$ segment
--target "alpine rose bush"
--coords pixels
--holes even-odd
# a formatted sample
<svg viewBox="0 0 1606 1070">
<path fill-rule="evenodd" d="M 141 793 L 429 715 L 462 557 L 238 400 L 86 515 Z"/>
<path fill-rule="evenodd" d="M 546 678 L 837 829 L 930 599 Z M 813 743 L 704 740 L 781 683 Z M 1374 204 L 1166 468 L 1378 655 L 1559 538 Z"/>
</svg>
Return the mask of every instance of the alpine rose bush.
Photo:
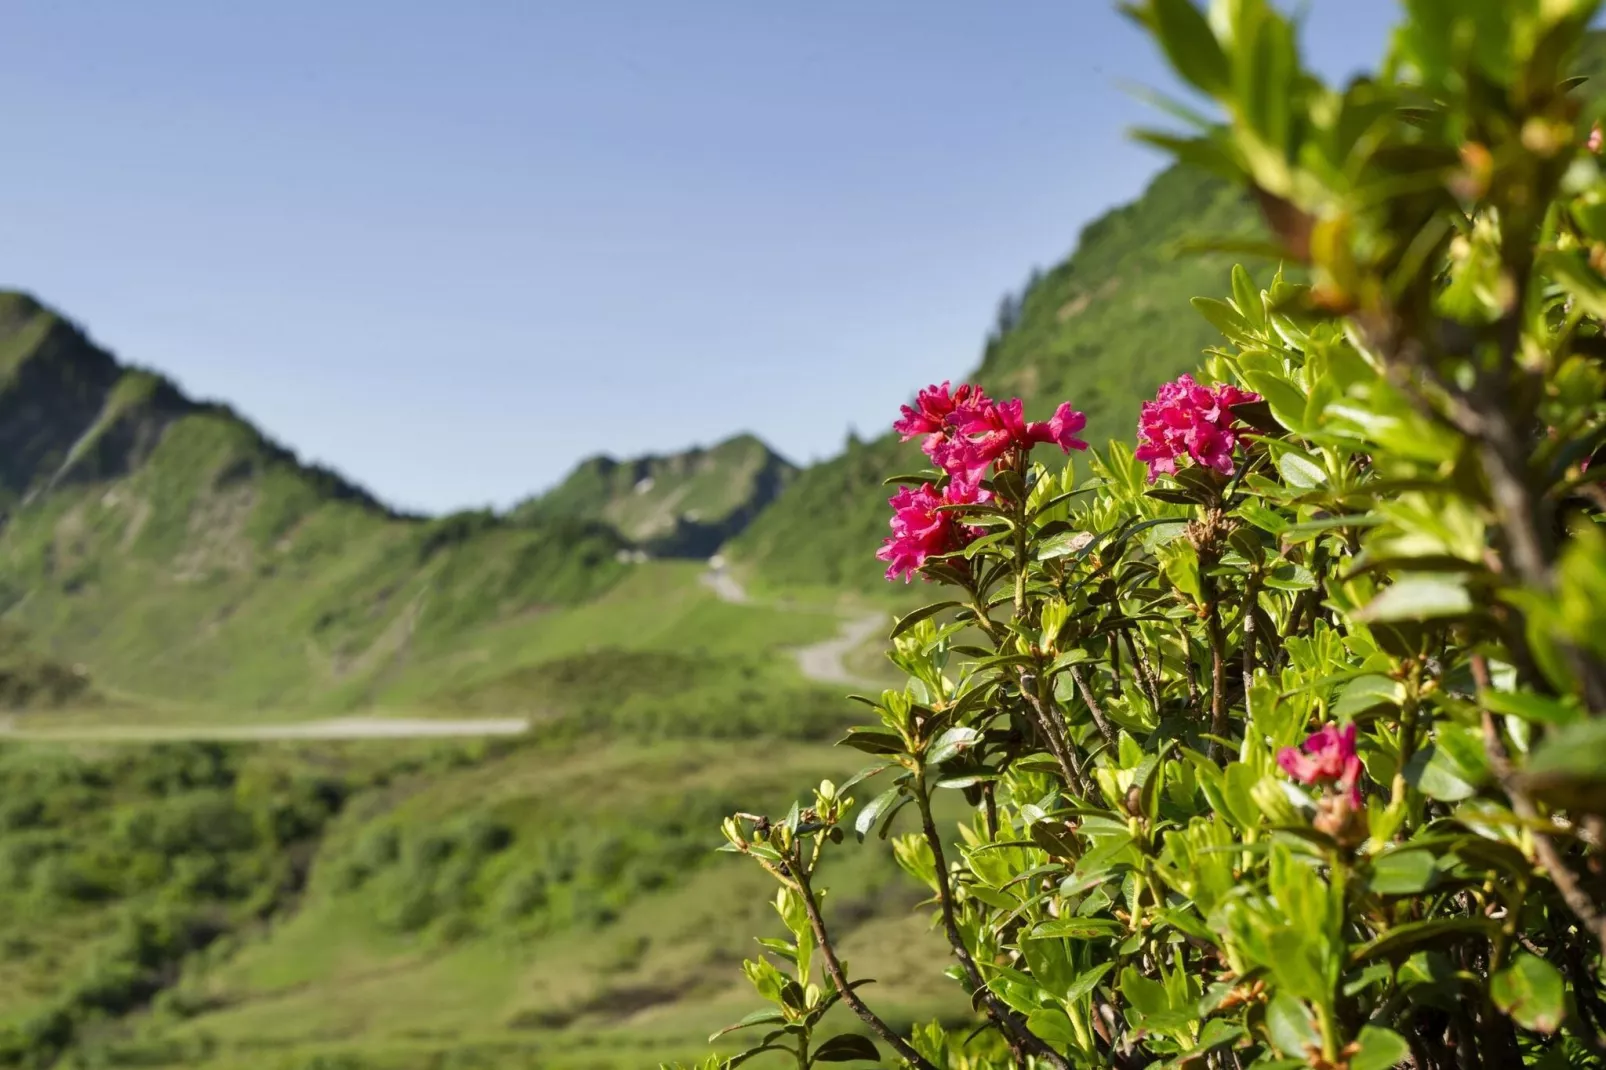
<svg viewBox="0 0 1606 1070">
<path fill-rule="evenodd" d="M 1286 1070 L 1606 1068 L 1606 499 L 1593 458 L 1606 444 L 1606 178 L 1589 135 L 1597 113 L 1572 77 L 1598 5 L 1586 1 L 1412 3 L 1378 75 L 1330 88 L 1300 62 L 1293 24 L 1265 0 L 1220 0 L 1208 17 L 1187 0 L 1141 0 L 1128 5 L 1190 85 L 1226 119 L 1144 138 L 1239 185 L 1258 206 L 1285 270 L 1232 270 L 1229 299 L 1193 302 L 1224 340 L 1142 409 L 1136 439 L 1049 465 L 1039 444 L 1080 452 L 1085 419 L 1066 404 L 1041 423 L 974 386 L 925 388 L 894 426 L 935 465 L 894 495 L 888 576 L 938 584 L 941 598 L 901 616 L 888 637 L 901 684 L 860 698 L 872 715 L 840 740 L 871 763 L 843 783 L 821 782 L 783 814 L 734 813 L 722 824 L 725 848 L 772 877 L 779 924 L 742 968 L 765 1006 L 710 1038 L 722 1048 L 700 1067 L 896 1065 L 923 1070 Z M 825 887 L 839 853 L 883 844 L 917 886 L 971 1018 L 907 1027 L 839 950 L 843 924 Z M 964 800 L 957 828 L 938 818 L 942 792 Z"/>
</svg>

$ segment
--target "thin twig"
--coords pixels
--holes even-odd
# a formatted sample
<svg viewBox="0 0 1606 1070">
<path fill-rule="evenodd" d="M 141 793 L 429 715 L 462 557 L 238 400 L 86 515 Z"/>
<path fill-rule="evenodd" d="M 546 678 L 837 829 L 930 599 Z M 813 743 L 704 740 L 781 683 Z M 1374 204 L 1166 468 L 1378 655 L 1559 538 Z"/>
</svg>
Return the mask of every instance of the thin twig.
<svg viewBox="0 0 1606 1070">
<path fill-rule="evenodd" d="M 1161 711 L 1161 702 L 1156 675 L 1146 656 L 1138 648 L 1131 629 L 1121 629 L 1121 634 L 1127 646 L 1136 673 L 1148 695 L 1154 713 L 1158 717 Z"/>
<path fill-rule="evenodd" d="M 892 1029 L 862 1001 L 848 983 L 827 932 L 799 852 L 793 855 L 794 878 L 821 955 L 825 970 L 841 994 L 842 999 L 857 1016 L 916 1070 L 939 1070 Z"/>
<path fill-rule="evenodd" d="M 1117 743 L 1117 735 L 1105 716 L 1104 712 L 1092 694 L 1083 675 L 1078 666 L 1073 664 L 1069 667 L 1069 671 L 1099 731 L 1107 743 L 1114 747 Z"/>
</svg>

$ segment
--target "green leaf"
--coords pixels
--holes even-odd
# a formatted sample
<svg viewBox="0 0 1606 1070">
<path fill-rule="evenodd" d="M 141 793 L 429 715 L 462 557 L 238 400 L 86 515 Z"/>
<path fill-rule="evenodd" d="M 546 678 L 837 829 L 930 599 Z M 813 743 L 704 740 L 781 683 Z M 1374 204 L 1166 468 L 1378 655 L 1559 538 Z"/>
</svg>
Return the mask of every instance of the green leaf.
<svg viewBox="0 0 1606 1070">
<path fill-rule="evenodd" d="M 1262 395 L 1273 415 L 1282 426 L 1297 434 L 1306 431 L 1303 419 L 1308 399 L 1282 375 L 1270 372 L 1245 370 L 1242 375 L 1249 388 Z M 1297 453 L 1286 451 L 1278 459 L 1278 467 L 1285 480 L 1294 486 L 1311 487 L 1324 485 L 1327 481 L 1326 472 Z M 1288 464 L 1294 465 L 1294 471 L 1290 471 Z"/>
<path fill-rule="evenodd" d="M 1192 85 L 1210 96 L 1220 97 L 1228 90 L 1230 71 L 1227 58 L 1207 20 L 1191 0 L 1150 0 L 1144 7 L 1136 9 L 1139 17 L 1149 25 L 1176 72 Z"/>
<path fill-rule="evenodd" d="M 1242 316 L 1230 305 L 1220 300 L 1204 297 L 1193 297 L 1190 304 L 1213 326 L 1225 336 L 1234 341 L 1250 339 L 1248 324 Z"/>
<path fill-rule="evenodd" d="M 1347 514 L 1291 524 L 1284 529 L 1280 536 L 1284 542 L 1294 544 L 1327 532 L 1350 527 L 1359 528 L 1371 528 L 1382 522 L 1382 518 L 1369 514 Z"/>
<path fill-rule="evenodd" d="M 1333 716 L 1342 720 L 1350 720 L 1359 715 L 1384 707 L 1398 707 L 1404 699 L 1404 689 L 1400 683 L 1385 676 L 1368 673 L 1351 681 L 1344 687 L 1332 709 Z"/>
<path fill-rule="evenodd" d="M 1125 928 L 1117 921 L 1107 918 L 1087 918 L 1073 917 L 1048 920 L 1036 925 L 1027 935 L 1027 939 L 1038 939 L 1059 938 L 1084 940 L 1108 936 L 1124 932 Z"/>
<path fill-rule="evenodd" d="M 1551 734 L 1535 751 L 1521 777 L 1524 786 L 1532 794 L 1555 806 L 1597 814 L 1606 813 L 1606 718 L 1596 718 L 1564 727 Z"/>
<path fill-rule="evenodd" d="M 1262 578 L 1263 585 L 1271 589 L 1296 592 L 1314 588 L 1316 584 L 1315 576 L 1308 567 L 1295 563 L 1284 563 L 1267 572 Z"/>
<path fill-rule="evenodd" d="M 1171 1009 L 1169 995 L 1162 984 L 1144 976 L 1135 967 L 1128 967 L 1122 971 L 1119 983 L 1121 994 L 1131 1009 L 1137 1012 L 1141 1024 L 1142 1019 L 1166 1013 Z"/>
<path fill-rule="evenodd" d="M 1114 963 L 1107 961 L 1081 973 L 1069 987 L 1064 997 L 1067 1004 L 1073 1004 L 1092 993 L 1107 973 L 1114 968 Z"/>
<path fill-rule="evenodd" d="M 1056 1048 L 1062 1050 L 1074 1047 L 1078 1041 L 1077 1034 L 1067 1015 L 1058 1008 L 1041 1008 L 1030 1011 L 1027 1018 L 1027 1025 L 1030 1031 Z"/>
<path fill-rule="evenodd" d="M 733 1032 L 759 1025 L 780 1022 L 786 1020 L 784 1015 L 781 1011 L 763 1010 L 751 1013 L 732 1025 L 727 1026 L 709 1035 L 708 1040 L 711 1043 L 720 1037 Z"/>
<path fill-rule="evenodd" d="M 1431 743 L 1414 754 L 1404 769 L 1404 776 L 1407 783 L 1429 797 L 1441 801 L 1452 802 L 1470 798 L 1478 790 L 1467 773 L 1436 744 Z"/>
<path fill-rule="evenodd" d="M 904 789 L 901 784 L 888 789 L 876 797 L 860 811 L 856 817 L 854 826 L 858 839 L 862 841 L 883 813 L 898 800 Z"/>
<path fill-rule="evenodd" d="M 1452 574 L 1424 574 L 1403 576 L 1353 615 L 1356 620 L 1368 623 L 1433 620 L 1461 617 L 1470 613 L 1473 607 L 1463 577 Z"/>
<path fill-rule="evenodd" d="M 814 1062 L 879 1062 L 880 1055 L 874 1043 L 864 1036 L 855 1034 L 840 1034 L 819 1045 L 813 1053 Z"/>
<path fill-rule="evenodd" d="M 919 622 L 932 617 L 946 609 L 958 607 L 961 603 L 950 600 L 930 604 L 914 610 L 897 620 L 888 638 L 896 638 Z"/>
<path fill-rule="evenodd" d="M 1079 552 L 1091 543 L 1094 537 L 1090 533 L 1078 531 L 1064 531 L 1045 540 L 1037 547 L 1036 555 L 1039 560 L 1051 560 Z"/>
<path fill-rule="evenodd" d="M 1372 892 L 1382 895 L 1410 895 L 1426 891 L 1437 882 L 1438 871 L 1435 858 L 1429 851 L 1418 849 L 1396 849 L 1372 858 L 1368 887 Z"/>
<path fill-rule="evenodd" d="M 956 756 L 964 749 L 973 745 L 980 737 L 980 733 L 974 728 L 963 726 L 956 726 L 945 731 L 933 742 L 925 760 L 927 766 L 935 766 Z"/>
<path fill-rule="evenodd" d="M 1230 275 L 1234 303 L 1244 318 L 1252 325 L 1258 328 L 1264 328 L 1266 321 L 1263 301 L 1260 291 L 1242 264 L 1235 264 Z"/>
<path fill-rule="evenodd" d="M 888 769 L 895 767 L 894 763 L 885 762 L 866 767 L 836 787 L 836 795 L 841 798 L 848 790 Z"/>
<path fill-rule="evenodd" d="M 917 486 L 929 483 L 935 483 L 942 478 L 942 473 L 935 470 L 929 470 L 923 472 L 898 474 L 885 478 L 882 483 L 883 486 L 900 485 L 913 485 Z"/>
<path fill-rule="evenodd" d="M 1491 937 L 1499 931 L 1499 925 L 1491 919 L 1479 917 L 1449 917 L 1402 924 L 1363 945 L 1354 949 L 1350 957 L 1351 964 L 1356 965 L 1378 958 L 1396 958 L 1423 945 L 1441 943 L 1469 935 Z"/>
<path fill-rule="evenodd" d="M 1572 701 L 1526 692 L 1508 692 L 1488 690 L 1480 695 L 1480 703 L 1494 713 L 1511 716 L 1533 723 L 1553 725 L 1563 725 L 1575 723 L 1585 718 L 1583 713 Z"/>
<path fill-rule="evenodd" d="M 1285 450 L 1277 458 L 1277 467 L 1285 482 L 1295 488 L 1305 490 L 1319 488 L 1327 483 L 1327 474 L 1320 466 L 1300 454 Z M 1301 398 L 1301 409 L 1304 402 Z"/>
<path fill-rule="evenodd" d="M 1320 1036 L 1310 1013 L 1301 1001 L 1286 993 L 1279 993 L 1268 1005 L 1265 1018 L 1267 1033 L 1273 1045 L 1285 1055 L 1303 1057 L 1308 1048 L 1320 1046 Z"/>
<path fill-rule="evenodd" d="M 848 735 L 839 741 L 837 745 L 845 745 L 870 754 L 905 754 L 905 745 L 902 739 L 893 733 L 859 729 L 851 729 Z"/>
<path fill-rule="evenodd" d="M 1524 1028 L 1547 1034 L 1555 1032 L 1560 1026 L 1566 1014 L 1566 984 L 1560 972 L 1547 961 L 1527 953 L 1518 953 L 1508 967 L 1496 974 L 1491 983 L 1490 993 L 1496 1005 Z"/>
<path fill-rule="evenodd" d="M 1370 1026 L 1363 1026 L 1356 1039 L 1358 1050 L 1349 1060 L 1349 1070 L 1391 1070 L 1410 1056 L 1410 1046 L 1400 1035 L 1389 1029 Z"/>
</svg>

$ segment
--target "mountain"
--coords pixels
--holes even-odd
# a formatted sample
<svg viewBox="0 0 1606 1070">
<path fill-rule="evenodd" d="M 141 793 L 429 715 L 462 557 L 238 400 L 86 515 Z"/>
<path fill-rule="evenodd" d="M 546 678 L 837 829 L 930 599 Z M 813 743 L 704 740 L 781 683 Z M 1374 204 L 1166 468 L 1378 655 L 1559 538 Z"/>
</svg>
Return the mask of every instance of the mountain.
<svg viewBox="0 0 1606 1070">
<path fill-rule="evenodd" d="M 1036 276 L 1022 295 L 1006 299 L 998 326 L 986 343 L 980 366 L 967 380 L 981 383 L 992 396 L 1021 396 L 1033 418 L 1045 417 L 1065 399 L 1088 415 L 1086 438 L 1096 449 L 1112 438 L 1133 436 L 1140 406 L 1162 382 L 1198 367 L 1203 349 L 1219 336 L 1189 305 L 1190 296 L 1228 291 L 1230 256 L 1179 254 L 1178 243 L 1192 238 L 1255 237 L 1261 232 L 1258 217 L 1246 198 L 1220 180 L 1196 171 L 1175 167 L 1160 173 L 1137 201 L 1109 212 L 1083 229 L 1073 253 L 1047 273 Z M 901 444 L 889 433 L 868 442 L 850 439 L 841 455 L 803 471 L 778 500 L 730 544 L 729 556 L 767 583 L 875 587 L 883 569 L 872 555 L 886 533 L 886 476 L 926 467 L 915 443 Z"/>
<path fill-rule="evenodd" d="M 653 455 L 622 461 L 601 455 L 583 460 L 559 486 L 514 508 L 510 516 L 517 522 L 550 520 L 556 518 L 602 522 L 612 526 L 623 537 L 656 557 L 707 557 L 759 515 L 782 492 L 799 470 L 752 434 L 742 434 L 711 446 L 665 456 Z"/>
<path fill-rule="evenodd" d="M 605 524 L 562 516 L 513 525 L 483 512 L 429 519 L 398 514 L 334 473 L 305 464 L 225 406 L 193 401 L 160 375 L 121 364 L 76 326 L 26 293 L 0 293 L 0 616 L 28 631 L 39 654 L 90 666 L 98 684 L 117 692 L 253 706 L 360 702 L 426 648 L 475 625 L 592 598 L 625 573 L 625 541 Z"/>
</svg>

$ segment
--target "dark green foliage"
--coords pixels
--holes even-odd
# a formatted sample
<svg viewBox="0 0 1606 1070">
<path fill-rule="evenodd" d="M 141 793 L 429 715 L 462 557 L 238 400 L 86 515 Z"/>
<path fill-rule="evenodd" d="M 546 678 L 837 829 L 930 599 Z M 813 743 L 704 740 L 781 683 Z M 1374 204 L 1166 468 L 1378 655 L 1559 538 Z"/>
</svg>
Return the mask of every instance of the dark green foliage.
<svg viewBox="0 0 1606 1070">
<path fill-rule="evenodd" d="M 499 753 L 489 747 L 424 749 L 401 745 L 363 756 L 335 751 L 310 762 L 302 755 L 204 744 L 178 744 L 113 750 L 87 757 L 40 745 L 0 747 L 0 992 L 0 1065 L 48 1066 L 87 1029 L 142 1008 L 178 981 L 184 963 L 225 934 L 239 932 L 285 908 L 301 893 L 317 843 L 351 796 L 412 776 L 424 783 L 439 771 Z M 511 846 L 511 832 L 504 826 L 472 814 L 425 846 L 423 855 L 483 857 Z M 189 997 L 179 991 L 162 1002 L 174 1014 Z M 64 945 L 56 932 L 80 934 Z"/>
<path fill-rule="evenodd" d="M 89 698 L 90 685 L 86 672 L 61 664 L 30 649 L 26 634 L 19 629 L 0 623 L 0 709 L 20 709 L 32 707 L 57 707 L 71 702 L 81 704 Z"/>
</svg>

